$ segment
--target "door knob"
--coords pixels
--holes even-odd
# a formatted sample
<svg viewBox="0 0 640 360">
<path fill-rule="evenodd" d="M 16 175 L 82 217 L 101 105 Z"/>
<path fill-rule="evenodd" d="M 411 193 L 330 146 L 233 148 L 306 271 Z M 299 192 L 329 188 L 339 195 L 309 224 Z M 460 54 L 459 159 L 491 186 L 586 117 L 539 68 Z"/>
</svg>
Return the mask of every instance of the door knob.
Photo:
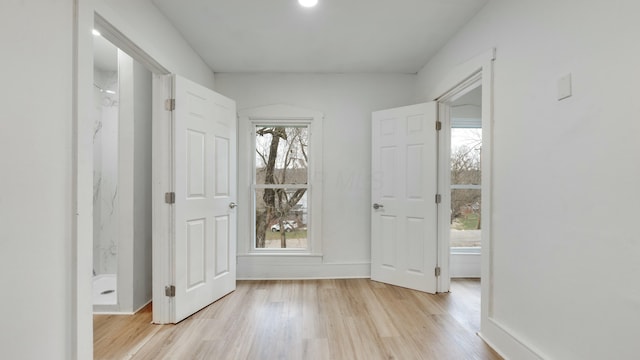
<svg viewBox="0 0 640 360">
<path fill-rule="evenodd" d="M 238 205 L 236 203 L 232 202 L 230 203 L 229 204 L 229 208 L 232 209 L 236 208 Z"/>
<path fill-rule="evenodd" d="M 377 210 L 384 207 L 384 205 L 376 203 L 373 204 L 373 209 Z"/>
</svg>

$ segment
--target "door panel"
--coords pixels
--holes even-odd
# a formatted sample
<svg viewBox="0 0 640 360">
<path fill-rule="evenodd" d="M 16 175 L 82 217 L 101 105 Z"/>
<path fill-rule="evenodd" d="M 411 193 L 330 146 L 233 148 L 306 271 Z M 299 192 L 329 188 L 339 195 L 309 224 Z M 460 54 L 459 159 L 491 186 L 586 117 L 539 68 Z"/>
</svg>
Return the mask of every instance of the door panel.
<svg viewBox="0 0 640 360">
<path fill-rule="evenodd" d="M 431 293 L 436 293 L 436 277 L 434 272 L 437 262 L 437 206 L 434 201 L 437 190 L 437 133 L 435 129 L 436 114 L 436 102 L 373 112 L 372 157 L 372 172 L 374 179 L 372 189 L 372 201 L 381 207 L 372 210 L 372 258 L 371 279 Z"/>
<path fill-rule="evenodd" d="M 205 219 L 187 221 L 187 263 L 189 270 L 187 274 L 187 291 L 204 282 L 206 269 L 205 266 Z"/>
<path fill-rule="evenodd" d="M 216 157 L 215 166 L 216 166 L 215 173 L 216 179 L 215 183 L 216 189 L 215 196 L 220 197 L 229 196 L 229 180 L 230 175 L 229 166 L 230 166 L 229 162 L 230 140 L 227 138 L 217 136 L 215 140 L 216 147 L 215 152 Z"/>
<path fill-rule="evenodd" d="M 217 277 L 225 274 L 229 272 L 229 258 L 230 238 L 229 234 L 230 222 L 230 217 L 225 215 L 216 217 L 216 257 L 215 276 Z"/>
<path fill-rule="evenodd" d="M 187 146 L 188 150 L 187 159 L 187 198 L 201 198 L 206 196 L 205 191 L 205 148 L 205 140 L 206 134 L 197 131 L 187 130 Z"/>
<path fill-rule="evenodd" d="M 174 208 L 174 251 L 172 259 L 173 282 L 176 288 L 173 308 L 172 322 L 178 322 L 227 294 L 235 289 L 236 210 L 229 207 L 229 203 L 236 201 L 235 175 L 236 171 L 236 115 L 235 104 L 232 100 L 190 81 L 175 75 L 174 80 L 175 108 L 173 115 L 173 161 L 175 201 Z"/>
</svg>

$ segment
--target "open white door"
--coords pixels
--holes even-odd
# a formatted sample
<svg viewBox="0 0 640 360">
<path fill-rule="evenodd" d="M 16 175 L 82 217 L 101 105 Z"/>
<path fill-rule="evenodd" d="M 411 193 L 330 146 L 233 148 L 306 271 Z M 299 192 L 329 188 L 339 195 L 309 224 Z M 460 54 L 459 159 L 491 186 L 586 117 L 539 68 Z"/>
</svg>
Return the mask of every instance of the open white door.
<svg viewBox="0 0 640 360">
<path fill-rule="evenodd" d="M 435 270 L 437 265 L 437 206 L 436 202 L 437 184 L 437 103 L 432 102 L 421 104 L 373 112 L 372 141 L 372 245 L 371 279 L 391 284 L 431 293 L 436 293 L 437 287 Z"/>
<path fill-rule="evenodd" d="M 171 321 L 175 324 L 234 290 L 236 286 L 236 192 L 236 106 L 234 101 L 186 79 L 174 75 L 173 79 L 175 104 L 173 114 L 173 157 L 173 186 L 174 196 L 172 229 L 173 245 L 169 252 L 170 264 L 175 294 L 169 309 Z"/>
</svg>

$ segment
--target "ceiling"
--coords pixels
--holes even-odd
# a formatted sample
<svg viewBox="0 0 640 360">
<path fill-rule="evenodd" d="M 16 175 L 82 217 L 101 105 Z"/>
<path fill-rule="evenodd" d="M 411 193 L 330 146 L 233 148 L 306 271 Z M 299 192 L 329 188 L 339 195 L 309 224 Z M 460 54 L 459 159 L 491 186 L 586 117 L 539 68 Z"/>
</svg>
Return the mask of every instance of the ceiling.
<svg viewBox="0 0 640 360">
<path fill-rule="evenodd" d="M 100 70 L 104 71 L 113 72 L 117 71 L 117 47 L 101 36 L 95 36 L 94 34 L 93 39 L 94 67 Z"/>
<path fill-rule="evenodd" d="M 294 0 L 152 0 L 214 72 L 297 72 L 330 73 L 356 72 L 365 73 L 417 73 L 440 48 L 489 1 L 487 0 L 320 0 L 316 8 L 303 8 Z"/>
<path fill-rule="evenodd" d="M 482 86 L 478 86 L 473 89 L 456 100 L 450 105 L 455 106 L 464 106 L 468 105 L 473 106 L 482 106 Z"/>
</svg>

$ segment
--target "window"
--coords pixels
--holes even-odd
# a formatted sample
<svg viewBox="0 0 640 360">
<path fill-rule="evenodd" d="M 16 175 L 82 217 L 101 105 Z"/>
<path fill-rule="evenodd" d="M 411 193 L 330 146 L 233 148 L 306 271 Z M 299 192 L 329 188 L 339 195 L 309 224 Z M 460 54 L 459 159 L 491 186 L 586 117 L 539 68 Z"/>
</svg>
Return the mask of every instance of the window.
<svg viewBox="0 0 640 360">
<path fill-rule="evenodd" d="M 309 127 L 305 124 L 290 124 L 285 126 L 270 124 L 256 124 L 254 128 L 255 136 L 255 161 L 252 191 L 255 214 L 255 248 L 284 249 L 308 249 L 309 210 L 308 205 L 308 198 L 310 194 L 309 181 Z"/>
<path fill-rule="evenodd" d="M 450 239 L 452 248 L 477 248 L 481 246 L 481 160 L 482 138 L 481 120 L 477 118 L 453 118 L 451 122 L 451 178 L 451 207 L 450 220 L 451 228 Z"/>
<path fill-rule="evenodd" d="M 239 256 L 270 255 L 321 256 L 322 172 L 322 113 L 285 105 L 271 105 L 239 111 L 239 203 L 242 209 L 238 214 L 238 252 Z"/>
</svg>

